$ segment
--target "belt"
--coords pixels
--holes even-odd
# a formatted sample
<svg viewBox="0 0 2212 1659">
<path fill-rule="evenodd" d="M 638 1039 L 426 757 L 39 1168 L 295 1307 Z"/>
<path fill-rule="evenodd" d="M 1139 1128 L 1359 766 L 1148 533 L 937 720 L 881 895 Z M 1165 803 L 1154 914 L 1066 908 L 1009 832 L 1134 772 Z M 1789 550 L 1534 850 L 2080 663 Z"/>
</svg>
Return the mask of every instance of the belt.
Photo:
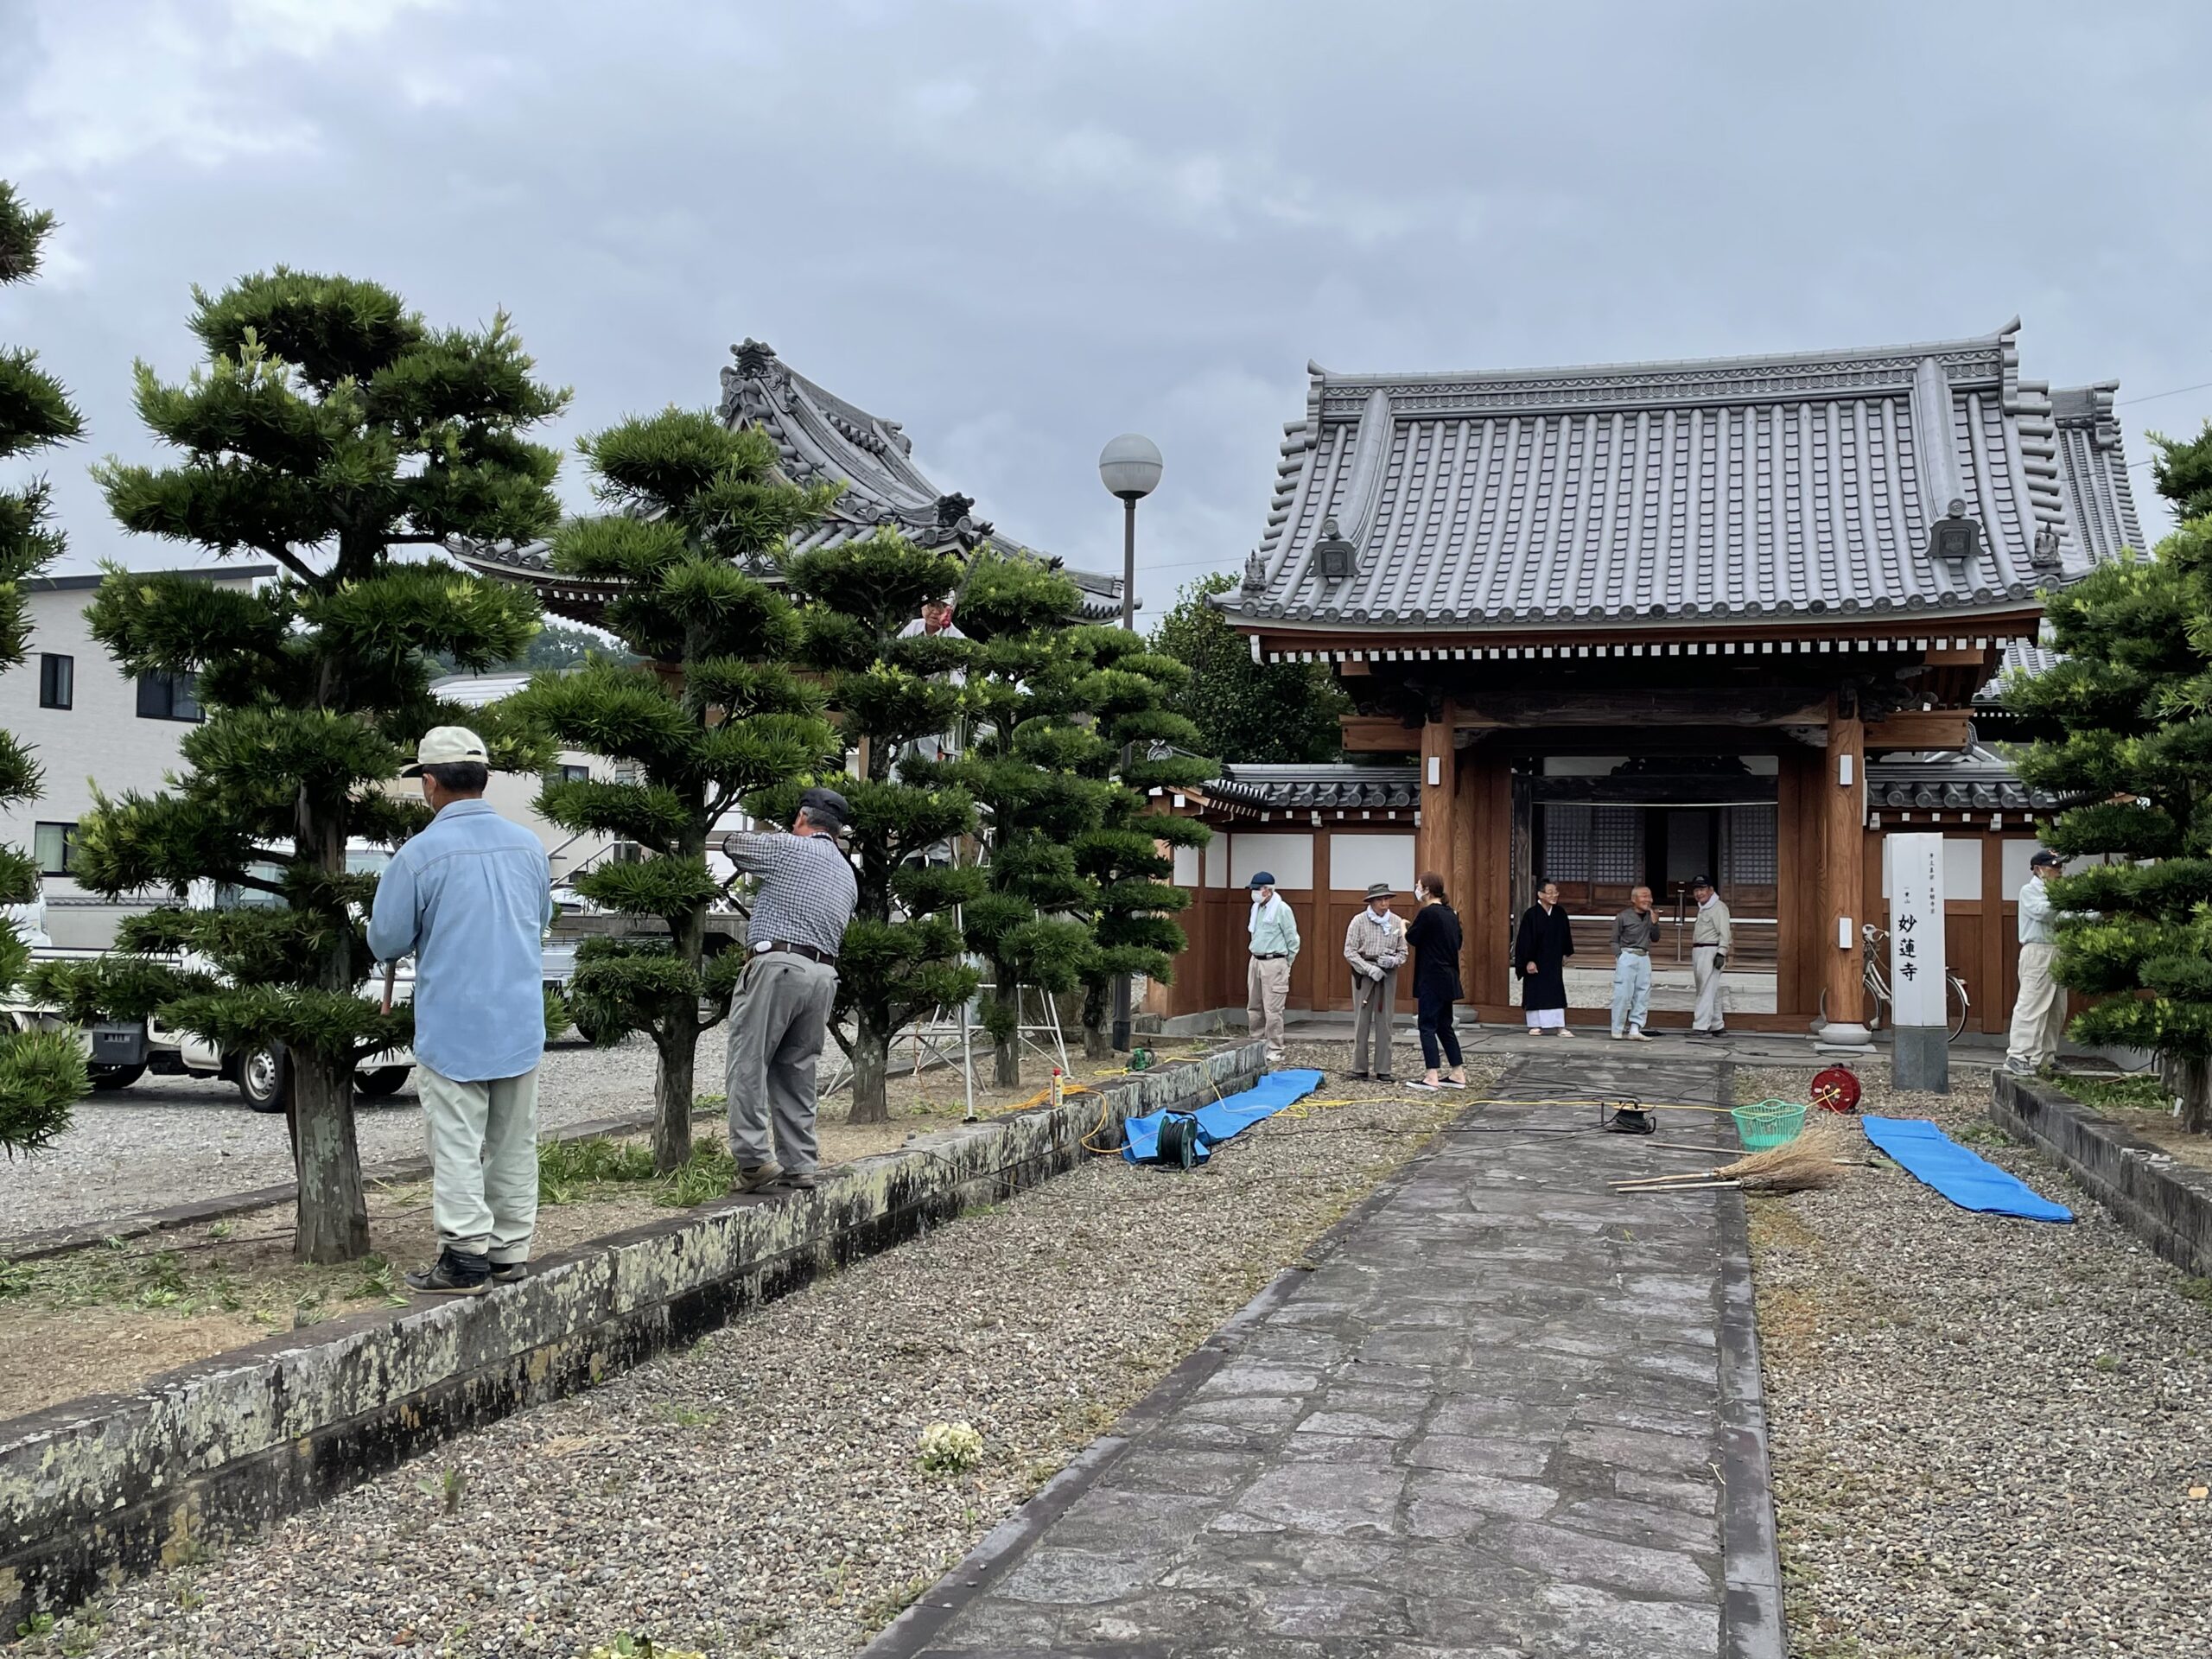
<svg viewBox="0 0 2212 1659">
<path fill-rule="evenodd" d="M 1719 943 L 1715 941 L 1693 943 L 1693 950 L 1719 950 L 1723 948 Z"/>
<path fill-rule="evenodd" d="M 1622 952 L 1629 954 L 1645 955 L 1649 954 L 1648 947 L 1639 947 L 1629 945 L 1624 945 L 1619 948 Z"/>
<path fill-rule="evenodd" d="M 773 952 L 787 953 L 823 964 L 834 967 L 837 959 L 835 955 L 801 943 L 777 940 L 769 940 L 750 946 L 751 954 L 758 956 Z"/>
<path fill-rule="evenodd" d="M 1256 961 L 1286 960 L 1288 953 L 1265 953 L 1253 952 L 1250 959 Z"/>
</svg>

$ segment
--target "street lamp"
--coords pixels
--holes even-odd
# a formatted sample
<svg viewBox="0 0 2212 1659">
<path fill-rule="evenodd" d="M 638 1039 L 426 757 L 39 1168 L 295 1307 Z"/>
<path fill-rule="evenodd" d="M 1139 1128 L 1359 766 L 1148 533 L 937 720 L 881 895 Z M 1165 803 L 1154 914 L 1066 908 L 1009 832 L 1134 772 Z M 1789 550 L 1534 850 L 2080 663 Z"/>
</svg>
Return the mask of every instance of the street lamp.
<svg viewBox="0 0 2212 1659">
<path fill-rule="evenodd" d="M 1155 490 L 1164 468 L 1159 448 L 1144 435 L 1130 433 L 1112 439 L 1101 452 L 1098 472 L 1108 492 L 1123 501 L 1125 510 L 1124 575 L 1122 604 L 1123 629 L 1135 632 L 1135 555 L 1137 502 Z M 1114 976 L 1110 1042 L 1114 1051 L 1126 1052 L 1132 1047 L 1130 976 L 1125 973 Z"/>
<path fill-rule="evenodd" d="M 1109 492 L 1123 501 L 1125 507 L 1124 580 L 1122 599 L 1122 626 L 1134 632 L 1135 518 L 1137 502 L 1156 489 L 1164 467 L 1160 451 L 1149 439 L 1136 434 L 1125 434 L 1108 442 L 1098 459 L 1101 480 Z"/>
</svg>

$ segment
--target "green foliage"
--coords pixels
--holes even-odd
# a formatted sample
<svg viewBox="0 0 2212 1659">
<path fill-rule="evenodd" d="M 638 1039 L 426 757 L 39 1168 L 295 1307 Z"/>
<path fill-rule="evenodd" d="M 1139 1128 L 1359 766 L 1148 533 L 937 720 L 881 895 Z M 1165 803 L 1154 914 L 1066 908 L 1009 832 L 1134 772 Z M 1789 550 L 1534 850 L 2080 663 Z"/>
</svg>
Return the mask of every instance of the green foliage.
<svg viewBox="0 0 2212 1659">
<path fill-rule="evenodd" d="M 1151 636 L 1151 651 L 1183 664 L 1189 677 L 1167 697 L 1163 708 L 1190 721 L 1199 734 L 1194 747 L 1230 762 L 1282 763 L 1331 761 L 1340 758 L 1340 717 L 1351 705 L 1325 665 L 1295 664 L 1255 664 L 1249 658 L 1249 644 L 1207 600 L 1234 587 L 1236 577 L 1218 572 L 1185 586 Z"/>
<path fill-rule="evenodd" d="M 50 1143 L 67 1126 L 72 1105 L 90 1086 L 74 1033 L 0 1032 L 0 1154 L 36 1150 Z M 39 480 L 0 490 L 0 669 L 14 668 L 27 660 L 31 630 L 22 583 L 41 573 L 64 549 L 63 537 L 50 524 L 48 488 Z M 60 381 L 39 368 L 35 353 L 0 346 L 0 461 L 35 452 L 81 435 L 81 419 Z M 54 224 L 51 213 L 26 209 L 8 183 L 0 180 L 0 287 L 29 279 L 37 271 L 42 243 Z M 41 769 L 27 747 L 11 734 L 0 730 L 0 805 L 15 806 L 38 798 Z M 24 904 L 37 893 L 36 862 L 14 849 L 0 849 L 0 904 Z M 28 950 L 12 930 L 0 929 L 0 993 L 19 982 L 28 964 Z"/>
<path fill-rule="evenodd" d="M 139 365 L 137 404 L 149 429 L 179 454 L 167 466 L 106 463 L 95 470 L 120 524 L 208 552 L 275 559 L 284 574 L 251 594 L 169 576 L 111 570 L 87 613 L 91 629 L 127 673 L 163 671 L 193 677 L 208 718 L 183 739 L 183 767 L 163 791 L 104 800 L 80 828 L 79 880 L 108 894 L 207 880 L 261 902 L 256 909 L 162 907 L 131 924 L 124 957 L 48 978 L 73 1011 L 149 1012 L 238 1051 L 282 1041 L 289 1052 L 302 1163 L 297 1250 L 313 1261 L 353 1259 L 366 1252 L 365 1213 L 349 1123 L 356 1060 L 410 1039 L 410 1013 L 359 993 L 372 966 L 363 933 L 374 879 L 346 870 L 347 840 L 400 841 L 426 821 L 421 805 L 390 793 L 391 781 L 426 728 L 455 721 L 483 728 L 497 764 L 541 766 L 549 752 L 491 712 L 462 714 L 430 694 L 435 658 L 481 668 L 521 653 L 538 625 L 534 596 L 438 563 L 404 562 L 394 550 L 448 538 L 530 539 L 552 527 L 557 454 L 526 435 L 564 405 L 567 393 L 542 385 L 504 315 L 480 331 L 435 328 L 377 284 L 277 268 L 213 295 L 196 290 L 193 327 L 209 358 L 181 385 Z M 207 969 L 182 971 L 178 951 L 197 952 Z"/>
<path fill-rule="evenodd" d="M 788 600 L 762 581 L 791 533 L 821 516 L 835 493 L 795 486 L 779 474 L 774 443 L 756 429 L 729 429 L 710 413 L 671 410 L 626 420 L 579 442 L 607 515 L 566 524 L 553 537 L 552 563 L 563 571 L 622 584 L 607 621 L 632 657 L 596 656 L 571 671 L 540 673 L 512 703 L 518 715 L 569 748 L 633 764 L 638 779 L 549 781 L 539 798 L 540 810 L 569 830 L 614 835 L 646 850 L 642 861 L 603 863 L 575 883 L 582 894 L 617 913 L 664 921 L 664 940 L 590 940 L 581 949 L 571 992 L 577 1025 L 594 1042 L 610 1043 L 631 1029 L 652 1036 L 659 1056 L 656 1155 L 664 1170 L 679 1167 L 690 1155 L 689 1099 L 699 1034 L 728 1014 L 734 976 L 705 967 L 704 918 L 726 892 L 708 865 L 709 837 L 717 821 L 750 796 L 802 784 L 834 766 L 841 750 L 816 691 L 783 663 L 802 645 L 803 629 Z"/>
<path fill-rule="evenodd" d="M 2174 503 L 2177 518 L 2186 521 L 2212 514 L 2212 421 L 2208 421 L 2196 438 L 2179 442 L 2153 433 L 2150 437 L 2157 454 L 2153 472 L 2158 491 Z"/>
<path fill-rule="evenodd" d="M 2157 1050 L 2168 1082 L 2188 1103 L 2193 1128 L 2212 1116 L 2207 1063 L 2212 1060 L 2212 517 L 2187 521 L 2152 555 L 2105 564 L 2046 599 L 2051 640 L 2063 660 L 2043 674 L 2015 677 L 2005 687 L 2006 702 L 2039 736 L 2018 759 L 2023 778 L 2064 803 L 2045 837 L 2063 855 L 2106 858 L 2052 883 L 2050 897 L 2060 910 L 2055 973 L 2063 985 L 2101 999 L 2075 1019 L 2069 1031 L 2079 1042 Z M 2180 493 L 2197 487 L 2175 446 L 2166 446 L 2160 485 Z"/>
</svg>

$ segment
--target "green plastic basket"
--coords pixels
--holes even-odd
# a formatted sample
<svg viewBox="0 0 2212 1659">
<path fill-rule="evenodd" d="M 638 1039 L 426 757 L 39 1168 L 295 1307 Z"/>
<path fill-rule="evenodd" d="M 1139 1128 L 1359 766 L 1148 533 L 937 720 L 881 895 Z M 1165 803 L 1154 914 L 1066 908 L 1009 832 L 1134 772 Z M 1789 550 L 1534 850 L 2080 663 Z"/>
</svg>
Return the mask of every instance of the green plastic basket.
<svg viewBox="0 0 2212 1659">
<path fill-rule="evenodd" d="M 1732 1109 L 1743 1147 L 1752 1152 L 1784 1145 L 1801 1134 L 1808 1107 L 1770 1098 L 1751 1106 Z"/>
</svg>

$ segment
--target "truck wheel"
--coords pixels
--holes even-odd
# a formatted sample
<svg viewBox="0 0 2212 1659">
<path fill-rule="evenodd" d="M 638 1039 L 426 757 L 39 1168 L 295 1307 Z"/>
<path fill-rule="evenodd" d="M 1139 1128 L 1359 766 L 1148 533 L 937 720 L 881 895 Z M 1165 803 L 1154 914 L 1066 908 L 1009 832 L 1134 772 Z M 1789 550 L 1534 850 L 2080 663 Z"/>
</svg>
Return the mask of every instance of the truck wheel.
<svg viewBox="0 0 2212 1659">
<path fill-rule="evenodd" d="M 404 1065 L 394 1065 L 356 1072 L 355 1087 L 361 1095 L 376 1097 L 390 1096 L 404 1086 L 410 1075 L 411 1068 Z"/>
<path fill-rule="evenodd" d="M 148 1067 L 143 1065 L 125 1065 L 92 1066 L 89 1069 L 90 1087 L 96 1092 L 113 1091 L 127 1087 L 143 1076 Z"/>
<path fill-rule="evenodd" d="M 237 1065 L 237 1085 L 249 1109 L 259 1113 L 276 1113 L 284 1110 L 289 1087 L 289 1064 L 282 1046 L 273 1046 L 248 1052 Z"/>
</svg>

